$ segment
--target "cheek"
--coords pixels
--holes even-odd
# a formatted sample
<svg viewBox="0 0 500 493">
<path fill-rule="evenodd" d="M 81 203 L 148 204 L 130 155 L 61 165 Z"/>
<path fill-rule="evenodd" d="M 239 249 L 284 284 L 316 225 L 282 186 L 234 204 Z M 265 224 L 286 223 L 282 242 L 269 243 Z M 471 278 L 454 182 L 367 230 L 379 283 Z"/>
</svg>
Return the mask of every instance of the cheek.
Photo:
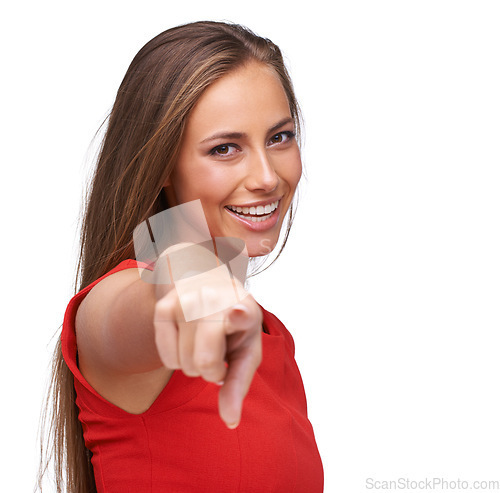
<svg viewBox="0 0 500 493">
<path fill-rule="evenodd" d="M 177 195 L 183 202 L 192 200 L 201 199 L 205 196 L 210 195 L 210 190 L 213 190 L 214 183 L 218 180 L 211 173 L 207 172 L 203 167 L 185 167 L 178 172 L 173 183 Z"/>
<path fill-rule="evenodd" d="M 300 151 L 298 149 L 290 155 L 284 164 L 283 162 L 282 173 L 282 177 L 289 185 L 293 192 L 298 184 L 302 175 L 302 164 L 300 155 Z"/>
<path fill-rule="evenodd" d="M 177 194 L 180 200 L 184 202 L 200 199 L 208 214 L 215 206 L 219 207 L 233 190 L 235 181 L 234 171 L 221 169 L 217 169 L 217 167 L 203 166 L 199 166 L 187 174 L 183 174 L 177 182 Z"/>
</svg>

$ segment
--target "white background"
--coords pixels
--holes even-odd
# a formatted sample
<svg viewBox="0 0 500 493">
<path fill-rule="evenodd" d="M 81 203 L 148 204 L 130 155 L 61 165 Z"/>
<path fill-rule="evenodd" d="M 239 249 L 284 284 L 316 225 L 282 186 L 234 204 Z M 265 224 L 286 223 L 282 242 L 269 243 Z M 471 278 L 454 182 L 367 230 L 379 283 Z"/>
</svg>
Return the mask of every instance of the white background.
<svg viewBox="0 0 500 493">
<path fill-rule="evenodd" d="M 93 158 L 89 144 L 107 112 L 130 61 L 143 44 L 163 30 L 188 21 L 208 19 L 238 21 L 279 44 L 285 54 L 305 116 L 306 136 L 303 157 L 308 179 L 302 183 L 299 211 L 286 251 L 274 266 L 251 283 L 253 295 L 276 314 L 292 332 L 309 402 L 309 413 L 325 466 L 325 492 L 364 492 L 367 478 L 378 480 L 441 478 L 449 480 L 500 480 L 500 228 L 500 4 L 495 1 L 332 1 L 327 11 L 324 2 L 214 1 L 154 2 L 94 2 L 17 2 L 2 14 L 1 38 L 2 154 L 2 343 L 0 347 L 3 442 L 2 491 L 23 492 L 32 490 L 38 458 L 36 434 L 50 357 L 66 304 L 72 294 L 76 258 L 78 218 L 84 181 Z"/>
</svg>

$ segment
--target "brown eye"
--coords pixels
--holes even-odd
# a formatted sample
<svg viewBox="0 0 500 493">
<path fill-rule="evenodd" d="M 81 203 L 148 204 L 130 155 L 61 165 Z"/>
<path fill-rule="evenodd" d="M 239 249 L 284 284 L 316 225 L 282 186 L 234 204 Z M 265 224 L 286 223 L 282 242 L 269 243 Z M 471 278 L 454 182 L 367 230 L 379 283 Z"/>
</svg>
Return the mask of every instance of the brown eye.
<svg viewBox="0 0 500 493">
<path fill-rule="evenodd" d="M 279 133 L 272 136 L 269 142 L 269 145 L 283 144 L 289 141 L 295 137 L 295 133 L 292 131 L 283 131 Z"/>
<path fill-rule="evenodd" d="M 210 153 L 211 155 L 220 156 L 228 156 L 232 154 L 232 153 L 231 149 L 235 146 L 227 144 L 225 144 L 216 147 L 211 150 Z"/>
<path fill-rule="evenodd" d="M 228 153 L 229 151 L 229 146 L 223 145 L 224 146 L 219 146 L 216 150 L 217 153 L 223 155 Z"/>
</svg>

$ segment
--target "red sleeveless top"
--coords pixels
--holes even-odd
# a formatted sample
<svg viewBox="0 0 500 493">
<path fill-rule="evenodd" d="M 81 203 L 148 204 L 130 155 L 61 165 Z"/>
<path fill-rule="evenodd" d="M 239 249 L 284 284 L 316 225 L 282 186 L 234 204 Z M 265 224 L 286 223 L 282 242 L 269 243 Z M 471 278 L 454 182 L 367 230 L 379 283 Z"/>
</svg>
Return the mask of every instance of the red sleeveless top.
<svg viewBox="0 0 500 493">
<path fill-rule="evenodd" d="M 244 403 L 240 425 L 234 430 L 229 430 L 218 415 L 218 387 L 199 378 L 186 377 L 181 371 L 175 371 L 168 383 L 148 410 L 140 414 L 131 414 L 112 404 L 97 393 L 84 378 L 77 367 L 77 351 L 74 321 L 78 307 L 91 288 L 106 276 L 121 270 L 139 266 L 135 260 L 125 260 L 114 269 L 84 289 L 72 298 L 66 310 L 61 337 L 63 356 L 74 377 L 78 408 L 86 446 L 92 453 L 92 461 L 98 493 L 244 493 L 319 493 L 323 491 L 323 469 L 311 425 L 307 417 L 306 399 L 300 374 L 294 358 L 294 343 L 291 335 L 275 316 L 263 309 L 264 325 L 269 334 L 263 333 L 263 360 L 255 375 Z"/>
</svg>

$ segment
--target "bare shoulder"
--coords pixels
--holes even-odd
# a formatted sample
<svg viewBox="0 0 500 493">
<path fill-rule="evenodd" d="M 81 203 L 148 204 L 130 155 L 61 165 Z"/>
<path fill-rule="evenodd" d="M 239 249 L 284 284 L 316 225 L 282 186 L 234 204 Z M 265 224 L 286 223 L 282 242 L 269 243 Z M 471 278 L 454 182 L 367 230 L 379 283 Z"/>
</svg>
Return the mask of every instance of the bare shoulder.
<svg viewBox="0 0 500 493">
<path fill-rule="evenodd" d="M 124 410 L 135 414 L 143 412 L 149 408 L 168 381 L 173 372 L 157 362 L 155 351 L 152 318 L 155 302 L 153 286 L 143 282 L 140 278 L 140 270 L 134 268 L 120 271 L 108 276 L 93 287 L 82 302 L 77 311 L 75 322 L 75 328 L 77 339 L 79 369 L 88 382 L 101 396 Z"/>
<path fill-rule="evenodd" d="M 93 287 L 82 301 L 77 311 L 75 321 L 75 329 L 77 338 L 79 357 L 85 356 L 90 361 L 91 358 L 96 359 L 104 359 L 110 362 L 109 358 L 109 354 L 101 354 L 101 350 L 106 350 L 99 343 L 104 341 L 105 336 L 104 332 L 106 324 L 110 323 L 110 317 L 117 316 L 113 314 L 115 306 L 120 298 L 140 277 L 139 269 L 125 269 L 108 276 Z"/>
<path fill-rule="evenodd" d="M 140 279 L 140 274 L 139 270 L 134 268 L 122 270 L 108 276 L 97 284 L 91 289 L 78 308 L 76 316 L 76 328 L 78 337 L 83 339 L 91 329 L 95 329 L 100 322 L 103 322 L 111 304 L 129 287 L 135 282 Z"/>
</svg>

